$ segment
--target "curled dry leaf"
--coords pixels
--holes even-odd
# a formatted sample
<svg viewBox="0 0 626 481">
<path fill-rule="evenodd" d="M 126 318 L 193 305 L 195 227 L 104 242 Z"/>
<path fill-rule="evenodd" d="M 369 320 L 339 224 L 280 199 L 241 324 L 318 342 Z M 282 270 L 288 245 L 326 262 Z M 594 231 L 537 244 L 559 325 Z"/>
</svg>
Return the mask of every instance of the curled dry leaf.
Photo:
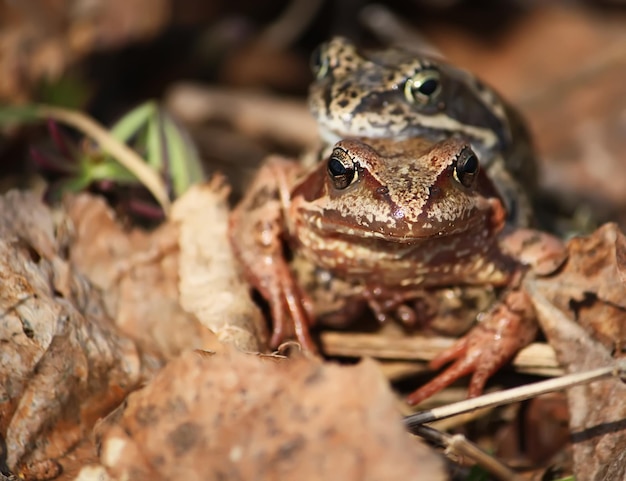
<svg viewBox="0 0 626 481">
<path fill-rule="evenodd" d="M 405 433 L 386 382 L 373 361 L 365 361 L 356 366 L 337 366 L 300 358 L 285 362 L 247 355 L 232 348 L 210 357 L 187 353 L 171 362 L 142 390 L 130 396 L 123 410 L 106 419 L 96 429 L 102 462 L 112 479 L 184 479 L 189 481 L 207 479 L 389 480 L 445 479 L 440 462 L 436 455 Z"/>
<path fill-rule="evenodd" d="M 57 461 L 83 439 L 98 418 L 117 406 L 124 397 L 152 374 L 156 365 L 140 354 L 132 341 L 121 336 L 114 324 L 106 315 L 98 292 L 83 278 L 72 270 L 60 254 L 63 239 L 56 239 L 55 231 L 63 232 L 63 222 L 55 223 L 51 212 L 34 195 L 12 191 L 0 198 L 0 341 L 0 436 L 5 446 L 4 461 L 9 469 L 31 479 L 53 477 L 61 468 Z"/>
<path fill-rule="evenodd" d="M 180 300 L 183 308 L 192 313 L 207 327 L 216 333 L 219 340 L 245 351 L 264 351 L 267 347 L 267 330 L 263 316 L 251 298 L 249 288 L 240 275 L 228 238 L 228 208 L 226 200 L 229 191 L 221 177 L 215 177 L 210 183 L 190 189 L 174 206 L 173 219 L 180 224 Z"/>
<path fill-rule="evenodd" d="M 563 269 L 551 278 L 539 280 L 529 278 L 526 283 L 535 305 L 542 328 L 562 365 L 571 372 L 607 366 L 613 362 L 613 353 L 622 351 L 626 339 L 626 284 L 624 280 L 626 238 L 615 224 L 606 224 L 591 235 L 573 239 L 568 243 L 569 258 Z M 594 480 L 626 480 L 626 466 L 623 455 L 626 451 L 626 385 L 616 379 L 568 389 L 568 396 L 576 478 Z"/>
<path fill-rule="evenodd" d="M 184 311 L 179 304 L 178 279 L 179 260 L 178 241 L 178 228 L 172 223 L 166 223 L 152 233 L 137 229 L 126 231 L 116 222 L 113 212 L 102 199 L 85 194 L 67 199 L 66 208 L 75 228 L 75 240 L 70 253 L 72 263 L 97 286 L 102 289 L 108 312 L 122 330 L 140 343 L 144 349 L 157 351 L 167 358 L 175 356 L 185 349 L 214 349 L 217 343 L 215 336 L 192 315 Z"/>
</svg>

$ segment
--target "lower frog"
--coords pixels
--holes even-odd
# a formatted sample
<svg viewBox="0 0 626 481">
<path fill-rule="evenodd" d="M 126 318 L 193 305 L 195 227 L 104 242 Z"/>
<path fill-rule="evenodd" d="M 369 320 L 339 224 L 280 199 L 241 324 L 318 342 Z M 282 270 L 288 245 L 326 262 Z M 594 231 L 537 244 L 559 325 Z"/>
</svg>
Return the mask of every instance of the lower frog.
<svg viewBox="0 0 626 481">
<path fill-rule="evenodd" d="M 448 370 L 409 396 L 409 402 L 417 403 L 464 375 L 473 373 L 469 391 L 470 397 L 479 394 L 489 376 L 535 337 L 537 327 L 531 302 L 522 287 L 521 279 L 530 268 L 546 274 L 557 267 L 564 258 L 564 249 L 558 239 L 527 229 L 505 229 L 506 212 L 501 199 L 489 178 L 480 168 L 478 157 L 464 140 L 452 138 L 436 142 L 421 138 L 398 140 L 364 138 L 339 140 L 326 161 L 306 169 L 299 164 L 277 157 L 271 158 L 259 172 L 249 192 L 235 209 L 230 220 L 231 243 L 248 280 L 268 302 L 273 323 L 272 346 L 294 335 L 305 349 L 316 350 L 308 329 L 316 318 L 315 304 L 288 259 L 294 253 L 349 287 L 344 298 L 346 315 L 357 315 L 358 309 L 350 308 L 358 302 L 366 303 L 380 321 L 390 316 L 407 318 L 407 306 L 427 290 L 460 286 L 493 286 L 503 290 L 498 301 L 469 333 L 434 361 L 434 365 L 457 360 Z"/>
</svg>

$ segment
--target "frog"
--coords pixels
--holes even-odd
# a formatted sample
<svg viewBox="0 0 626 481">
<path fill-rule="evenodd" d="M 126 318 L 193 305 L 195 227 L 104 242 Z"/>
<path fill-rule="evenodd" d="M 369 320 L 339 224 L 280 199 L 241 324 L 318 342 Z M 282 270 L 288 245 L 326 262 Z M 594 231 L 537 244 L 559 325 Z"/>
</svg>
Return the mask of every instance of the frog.
<svg viewBox="0 0 626 481">
<path fill-rule="evenodd" d="M 346 38 L 336 37 L 318 47 L 312 55 L 311 65 L 315 79 L 310 87 L 308 98 L 309 109 L 318 123 L 323 149 L 346 137 L 380 137 L 398 139 L 419 136 L 437 140 L 452 136 L 466 139 L 479 156 L 483 167 L 490 175 L 506 205 L 508 222 L 521 227 L 533 225 L 534 219 L 529 196 L 537 186 L 537 164 L 531 136 L 521 115 L 495 90 L 470 72 L 460 69 L 440 59 L 395 47 L 376 50 L 362 50 Z"/>
<path fill-rule="evenodd" d="M 503 290 L 497 302 L 469 332 L 430 364 L 437 367 L 454 360 L 447 370 L 408 396 L 408 402 L 415 405 L 464 375 L 472 374 L 468 392 L 471 397 L 480 394 L 489 376 L 535 337 L 537 328 L 532 304 L 521 280 L 531 271 L 544 275 L 558 268 L 566 254 L 560 240 L 525 227 L 512 227 L 507 222 L 505 204 L 471 145 L 463 138 L 451 137 L 437 141 L 421 137 L 411 137 L 400 140 L 381 138 L 347 138 L 336 142 L 326 160 L 309 166 L 278 156 L 271 157 L 260 169 L 246 195 L 232 212 L 229 221 L 229 239 L 245 277 L 267 302 L 273 323 L 271 343 L 274 347 L 293 336 L 307 352 L 317 351 L 310 329 L 317 320 L 316 292 L 311 292 L 289 261 L 297 256 L 342 285 L 343 305 L 334 310 L 358 321 L 361 311 L 354 306 L 364 305 L 382 322 L 393 316 L 402 320 L 410 310 L 410 302 L 422 296 L 425 290 L 462 286 L 488 286 Z"/>
</svg>

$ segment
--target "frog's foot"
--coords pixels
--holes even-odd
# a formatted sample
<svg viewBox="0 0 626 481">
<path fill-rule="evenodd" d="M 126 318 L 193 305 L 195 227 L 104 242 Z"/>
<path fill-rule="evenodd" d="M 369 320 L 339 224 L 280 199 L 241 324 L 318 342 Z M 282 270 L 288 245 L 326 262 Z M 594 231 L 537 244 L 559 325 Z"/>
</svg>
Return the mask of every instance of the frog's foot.
<svg viewBox="0 0 626 481">
<path fill-rule="evenodd" d="M 471 373 L 472 374 L 467 397 L 474 397 L 480 395 L 489 377 L 493 374 L 522 348 L 531 343 L 537 332 L 537 325 L 530 300 L 523 291 L 511 291 L 503 301 L 487 314 L 487 318 L 461 339 L 430 362 L 431 369 L 438 369 L 447 362 L 456 361 L 447 370 L 409 395 L 406 401 L 413 406 L 448 386 L 461 377 Z"/>
</svg>

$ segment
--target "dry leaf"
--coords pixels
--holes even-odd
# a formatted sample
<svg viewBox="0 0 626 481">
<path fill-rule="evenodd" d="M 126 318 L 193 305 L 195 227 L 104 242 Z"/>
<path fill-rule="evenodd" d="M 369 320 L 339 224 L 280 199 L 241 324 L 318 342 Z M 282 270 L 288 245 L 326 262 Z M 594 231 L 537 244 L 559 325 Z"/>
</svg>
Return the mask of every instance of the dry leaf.
<svg viewBox="0 0 626 481">
<path fill-rule="evenodd" d="M 104 313 L 99 293 L 80 276 L 74 272 L 60 255 L 60 247 L 54 234 L 59 224 L 55 224 L 51 212 L 32 194 L 12 191 L 0 198 L 0 309 L 3 313 L 0 320 L 0 435 L 6 446 L 6 466 L 27 478 L 41 479 L 56 475 L 61 468 L 57 460 L 77 445 L 87 434 L 97 419 L 119 404 L 126 395 L 153 373 L 157 364 L 141 355 L 132 341 L 121 336 L 114 324 Z"/>
<path fill-rule="evenodd" d="M 189 312 L 195 314 L 202 324 L 215 332 L 219 340 L 245 351 L 265 351 L 267 347 L 267 330 L 264 318 L 251 298 L 249 285 L 243 281 L 227 235 L 229 210 L 226 200 L 228 190 L 222 179 L 216 177 L 212 182 L 191 189 L 175 204 L 172 218 L 180 224 L 180 293 L 181 305 Z"/>
<path fill-rule="evenodd" d="M 178 230 L 174 224 L 166 223 L 156 230 L 150 233 L 137 229 L 127 232 L 117 223 L 111 210 L 102 199 L 84 194 L 66 201 L 68 213 L 74 224 L 76 239 L 71 250 L 71 262 L 103 291 L 109 313 L 125 333 L 142 344 L 143 349 L 157 350 L 166 357 L 172 357 L 187 349 L 214 349 L 217 342 L 214 335 L 192 315 L 184 311 L 179 304 L 178 277 L 179 273 Z"/>
<path fill-rule="evenodd" d="M 603 367 L 612 364 L 614 347 L 624 345 L 624 331 L 626 324 L 626 287 L 620 274 L 623 270 L 624 237 L 615 224 L 606 224 L 590 236 L 573 239 L 568 245 L 569 257 L 566 265 L 557 275 L 545 280 L 528 280 L 526 284 L 534 302 L 541 325 L 561 364 L 571 372 Z M 576 479 L 614 481 L 626 479 L 626 464 L 624 456 L 626 452 L 626 387 L 618 378 L 568 389 L 568 397 Z"/>
<path fill-rule="evenodd" d="M 405 433 L 387 383 L 372 361 L 365 361 L 356 366 L 340 366 L 320 363 L 303 358 L 286 361 L 269 360 L 229 350 L 209 357 L 188 353 L 173 361 L 145 388 L 129 397 L 124 409 L 97 427 L 102 462 L 113 479 L 183 479 L 188 480 L 213 479 L 386 480 L 445 479 L 439 458 Z"/>
</svg>

